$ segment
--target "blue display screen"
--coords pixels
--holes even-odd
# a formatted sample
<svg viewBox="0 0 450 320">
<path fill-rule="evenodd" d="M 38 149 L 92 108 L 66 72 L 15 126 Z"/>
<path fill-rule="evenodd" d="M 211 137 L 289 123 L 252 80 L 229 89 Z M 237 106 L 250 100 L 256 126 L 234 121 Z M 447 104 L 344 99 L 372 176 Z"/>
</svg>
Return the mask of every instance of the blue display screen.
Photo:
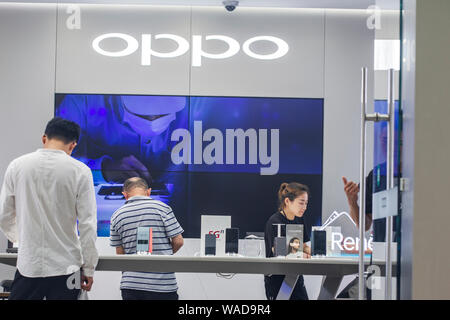
<svg viewBox="0 0 450 320">
<path fill-rule="evenodd" d="M 147 96 L 84 94 L 56 94 L 55 115 L 78 122 L 82 130 L 80 140 L 72 155 L 90 167 L 93 173 L 98 210 L 98 236 L 109 236 L 109 225 L 111 214 L 125 202 L 121 194 L 122 183 L 129 177 L 138 176 L 145 178 L 152 188 L 152 197 L 170 205 L 185 232 L 184 237 L 200 237 L 200 216 L 204 214 L 232 215 L 232 226 L 240 228 L 242 235 L 247 231 L 263 231 L 267 218 L 277 210 L 277 191 L 282 182 L 300 182 L 308 185 L 311 190 L 310 204 L 305 215 L 305 222 L 311 225 L 320 225 L 321 219 L 323 136 L 323 99 L 229 97 Z"/>
<path fill-rule="evenodd" d="M 191 97 L 190 130 L 193 133 L 193 123 L 201 120 L 204 128 L 216 128 L 225 133 L 228 128 L 240 128 L 244 130 L 260 129 L 279 130 L 279 169 L 277 173 L 316 174 L 322 174 L 322 136 L 323 102 L 319 99 L 285 99 L 269 98 Z M 247 156 L 245 165 L 192 165 L 189 169 L 193 171 L 236 172 L 260 172 L 260 165 L 250 165 Z"/>
</svg>

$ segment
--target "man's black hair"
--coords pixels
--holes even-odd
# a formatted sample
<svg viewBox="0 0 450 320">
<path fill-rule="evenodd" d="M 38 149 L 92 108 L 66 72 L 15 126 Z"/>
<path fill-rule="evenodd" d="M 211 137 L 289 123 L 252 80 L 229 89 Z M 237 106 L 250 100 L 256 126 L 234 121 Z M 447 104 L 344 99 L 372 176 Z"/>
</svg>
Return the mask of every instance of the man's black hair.
<svg viewBox="0 0 450 320">
<path fill-rule="evenodd" d="M 45 135 L 50 139 L 57 139 L 62 141 L 66 144 L 73 142 L 79 143 L 78 142 L 80 135 L 80 126 L 75 122 L 58 117 L 55 117 L 47 123 L 45 131 Z"/>
</svg>

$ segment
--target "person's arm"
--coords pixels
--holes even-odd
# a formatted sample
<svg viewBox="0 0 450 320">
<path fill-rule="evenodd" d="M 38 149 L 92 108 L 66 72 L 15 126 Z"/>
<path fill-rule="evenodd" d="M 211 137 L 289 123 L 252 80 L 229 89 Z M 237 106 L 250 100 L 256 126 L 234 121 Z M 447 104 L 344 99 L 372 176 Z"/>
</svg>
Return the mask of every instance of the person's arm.
<svg viewBox="0 0 450 320">
<path fill-rule="evenodd" d="M 344 191 L 347 197 L 350 213 L 349 211 L 350 216 L 357 226 L 359 228 L 359 208 L 358 201 L 359 185 L 352 181 L 347 181 L 346 177 L 343 177 Z M 366 212 L 365 219 L 365 231 L 369 230 L 372 224 L 372 214 Z"/>
<path fill-rule="evenodd" d="M 311 249 L 305 242 L 303 245 L 303 253 L 304 253 L 303 257 L 306 258 L 311 258 Z"/>
<path fill-rule="evenodd" d="M 90 291 L 93 281 L 94 271 L 98 261 L 98 253 L 95 245 L 97 236 L 97 212 L 93 179 L 91 172 L 88 167 L 84 167 L 82 172 L 79 178 L 78 187 L 77 202 L 76 206 L 81 246 L 81 251 L 83 259 L 82 269 L 83 281 L 87 285 L 81 287 L 86 291 Z"/>
<path fill-rule="evenodd" d="M 182 235 L 181 235 L 184 231 L 181 226 L 178 222 L 174 214 L 172 209 L 167 205 L 167 211 L 166 215 L 161 218 L 163 218 L 163 222 L 167 236 L 170 240 L 172 248 L 174 254 L 183 246 L 184 242 Z"/>
<path fill-rule="evenodd" d="M 9 241 L 13 242 L 17 242 L 18 238 L 16 219 L 15 197 L 14 186 L 12 176 L 13 166 L 14 165 L 10 164 L 7 169 L 5 175 L 0 195 L 0 229 L 5 235 Z"/>
<path fill-rule="evenodd" d="M 181 234 L 179 234 L 172 238 L 171 239 L 171 243 L 173 251 L 174 254 L 179 251 L 179 250 L 184 244 L 184 240 Z"/>
</svg>

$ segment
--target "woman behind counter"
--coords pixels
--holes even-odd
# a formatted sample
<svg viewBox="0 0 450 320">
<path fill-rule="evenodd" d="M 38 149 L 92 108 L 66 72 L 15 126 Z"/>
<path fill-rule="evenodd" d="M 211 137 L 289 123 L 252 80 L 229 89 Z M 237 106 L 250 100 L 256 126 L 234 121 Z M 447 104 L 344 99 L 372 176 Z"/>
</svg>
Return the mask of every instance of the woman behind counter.
<svg viewBox="0 0 450 320">
<path fill-rule="evenodd" d="M 295 182 L 290 183 L 282 183 L 278 192 L 279 206 L 278 211 L 271 216 L 266 223 L 265 234 L 266 257 L 274 257 L 274 252 L 273 244 L 275 236 L 273 224 L 304 224 L 303 216 L 306 210 L 308 202 L 309 188 L 305 185 Z M 277 296 L 285 276 L 283 275 L 266 275 L 264 278 L 266 294 L 268 300 L 274 300 Z M 308 295 L 304 283 L 303 275 L 300 275 L 290 298 L 292 300 L 308 300 Z M 303 237 L 303 247 L 304 257 L 310 258 L 311 250 L 306 244 L 309 240 L 309 232 L 304 228 Z"/>
</svg>

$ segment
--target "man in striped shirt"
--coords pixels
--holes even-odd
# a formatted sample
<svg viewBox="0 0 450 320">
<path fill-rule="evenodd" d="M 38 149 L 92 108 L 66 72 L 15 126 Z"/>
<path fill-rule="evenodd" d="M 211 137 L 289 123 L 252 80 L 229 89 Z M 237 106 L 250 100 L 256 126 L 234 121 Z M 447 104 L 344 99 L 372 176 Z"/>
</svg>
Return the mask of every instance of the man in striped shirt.
<svg viewBox="0 0 450 320">
<path fill-rule="evenodd" d="M 110 242 L 111 246 L 116 247 L 116 254 L 136 254 L 137 240 L 137 227 L 150 227 L 153 231 L 153 247 L 152 254 L 165 255 L 171 255 L 177 252 L 183 245 L 184 241 L 182 236 L 183 230 L 175 217 L 171 208 L 163 202 L 150 198 L 150 190 L 145 179 L 135 177 L 124 181 L 123 192 L 126 200 L 125 204 L 114 213 L 111 218 L 111 225 Z M 120 288 L 123 300 L 178 300 L 176 277 L 173 272 L 162 273 L 150 272 L 139 272 L 123 271 Z"/>
</svg>

